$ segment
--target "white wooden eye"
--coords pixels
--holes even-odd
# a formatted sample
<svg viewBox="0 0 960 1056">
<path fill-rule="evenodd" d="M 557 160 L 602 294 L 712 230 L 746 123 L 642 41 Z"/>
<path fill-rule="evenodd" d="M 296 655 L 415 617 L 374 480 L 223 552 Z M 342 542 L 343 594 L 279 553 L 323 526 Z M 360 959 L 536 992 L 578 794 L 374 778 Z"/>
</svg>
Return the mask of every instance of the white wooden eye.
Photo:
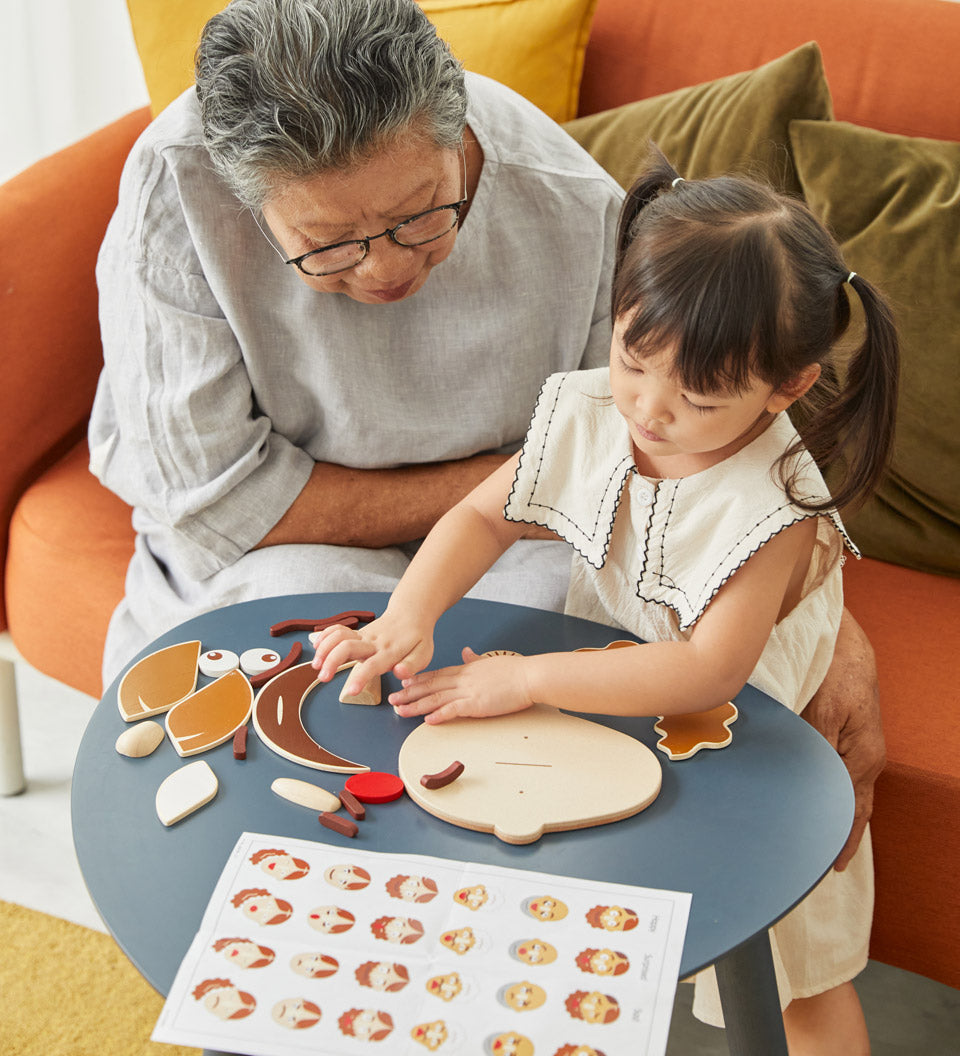
<svg viewBox="0 0 960 1056">
<path fill-rule="evenodd" d="M 278 653 L 268 647 L 259 647 L 244 651 L 240 657 L 240 667 L 248 675 L 253 676 L 261 674 L 278 664 L 282 658 Z"/>
<path fill-rule="evenodd" d="M 216 677 L 234 670 L 239 666 L 240 660 L 236 653 L 223 649 L 213 649 L 202 654 L 199 659 L 199 670 L 204 676 Z"/>
</svg>

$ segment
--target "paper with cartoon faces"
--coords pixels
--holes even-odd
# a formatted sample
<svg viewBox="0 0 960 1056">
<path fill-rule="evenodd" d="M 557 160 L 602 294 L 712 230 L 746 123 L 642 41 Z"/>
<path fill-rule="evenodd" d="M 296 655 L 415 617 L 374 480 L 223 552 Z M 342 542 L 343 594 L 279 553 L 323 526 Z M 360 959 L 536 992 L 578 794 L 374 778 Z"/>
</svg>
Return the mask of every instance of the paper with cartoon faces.
<svg viewBox="0 0 960 1056">
<path fill-rule="evenodd" d="M 309 872 L 309 864 L 302 859 L 295 858 L 282 849 L 265 849 L 250 857 L 253 864 L 259 865 L 262 871 L 272 878 L 290 880 L 302 878 Z"/>
<path fill-rule="evenodd" d="M 180 967 L 153 1036 L 158 1041 L 256 1056 L 299 1056 L 310 1051 L 339 1056 L 381 1052 L 409 1056 L 664 1056 L 690 896 L 415 855 L 374 853 L 284 837 L 244 833 L 226 862 L 194 941 Z"/>
<path fill-rule="evenodd" d="M 385 890 L 391 897 L 414 903 L 423 903 L 428 902 L 435 898 L 438 892 L 436 882 L 428 877 L 413 875 L 397 874 L 386 881 Z"/>
<path fill-rule="evenodd" d="M 554 963 L 557 958 L 557 949 L 552 945 L 540 939 L 534 938 L 517 940 L 511 944 L 509 950 L 510 956 L 531 966 L 544 966 Z"/>
</svg>

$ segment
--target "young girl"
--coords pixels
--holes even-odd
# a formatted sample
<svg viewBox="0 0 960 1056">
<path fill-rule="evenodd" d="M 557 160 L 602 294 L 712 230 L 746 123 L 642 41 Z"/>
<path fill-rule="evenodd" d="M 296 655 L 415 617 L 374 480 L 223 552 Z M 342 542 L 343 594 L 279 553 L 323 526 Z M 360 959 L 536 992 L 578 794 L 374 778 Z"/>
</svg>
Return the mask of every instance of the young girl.
<svg viewBox="0 0 960 1056">
<path fill-rule="evenodd" d="M 842 610 L 841 555 L 844 544 L 856 555 L 835 508 L 864 500 L 881 475 L 891 446 L 899 352 L 889 311 L 873 286 L 845 266 L 836 244 L 803 204 L 746 179 L 681 180 L 660 152 L 631 190 L 620 218 L 613 295 L 614 332 L 608 369 L 551 376 L 541 391 L 523 450 L 437 523 L 397 587 L 383 616 L 358 632 L 334 626 L 319 637 L 314 665 L 327 681 L 344 661 L 358 660 L 345 689 L 355 693 L 372 677 L 392 670 L 403 684 L 389 699 L 400 716 L 425 715 L 428 722 L 517 711 L 536 701 L 578 712 L 656 716 L 709 709 L 733 698 L 748 680 L 799 713 L 813 695 L 829 666 Z M 550 528 L 575 548 L 567 613 L 631 630 L 650 644 L 626 650 L 480 658 L 465 648 L 463 666 L 429 672 L 435 622 L 532 523 Z M 832 873 L 771 933 L 791 1053 L 868 1053 L 869 1043 L 851 980 L 865 965 L 873 901 L 869 840 L 865 838 L 847 870 Z M 864 310 L 866 336 L 839 370 L 832 355 L 849 322 L 848 288 L 855 289 Z M 699 985 L 695 1011 L 710 1022 L 721 1022 L 716 994 Z M 817 466 L 841 470 L 832 498 Z"/>
</svg>

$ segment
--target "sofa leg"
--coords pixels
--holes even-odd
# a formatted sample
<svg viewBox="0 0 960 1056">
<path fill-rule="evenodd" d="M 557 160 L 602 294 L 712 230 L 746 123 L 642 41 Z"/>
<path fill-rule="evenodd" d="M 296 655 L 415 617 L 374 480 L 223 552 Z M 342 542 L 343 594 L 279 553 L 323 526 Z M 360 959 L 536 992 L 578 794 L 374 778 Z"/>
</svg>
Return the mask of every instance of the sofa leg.
<svg viewBox="0 0 960 1056">
<path fill-rule="evenodd" d="M 0 795 L 8 796 L 22 792 L 25 786 L 22 756 L 14 660 L 0 656 Z"/>
</svg>

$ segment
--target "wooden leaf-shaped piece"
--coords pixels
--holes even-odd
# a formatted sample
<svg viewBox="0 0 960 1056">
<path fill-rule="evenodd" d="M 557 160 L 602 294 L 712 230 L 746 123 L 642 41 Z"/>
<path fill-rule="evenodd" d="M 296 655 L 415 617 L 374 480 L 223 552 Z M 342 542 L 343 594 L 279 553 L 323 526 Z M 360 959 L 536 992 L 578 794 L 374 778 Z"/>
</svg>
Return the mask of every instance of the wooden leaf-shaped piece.
<svg viewBox="0 0 960 1056">
<path fill-rule="evenodd" d="M 166 716 L 167 732 L 178 754 L 183 757 L 194 755 L 219 745 L 232 737 L 236 730 L 247 722 L 253 703 L 253 690 L 249 681 L 241 672 L 235 670 L 227 673 L 186 698 L 172 708 Z"/>
<path fill-rule="evenodd" d="M 122 678 L 117 691 L 118 708 L 124 720 L 129 722 L 167 711 L 195 691 L 201 642 L 197 640 L 172 645 L 150 654 L 133 665 Z"/>
</svg>

